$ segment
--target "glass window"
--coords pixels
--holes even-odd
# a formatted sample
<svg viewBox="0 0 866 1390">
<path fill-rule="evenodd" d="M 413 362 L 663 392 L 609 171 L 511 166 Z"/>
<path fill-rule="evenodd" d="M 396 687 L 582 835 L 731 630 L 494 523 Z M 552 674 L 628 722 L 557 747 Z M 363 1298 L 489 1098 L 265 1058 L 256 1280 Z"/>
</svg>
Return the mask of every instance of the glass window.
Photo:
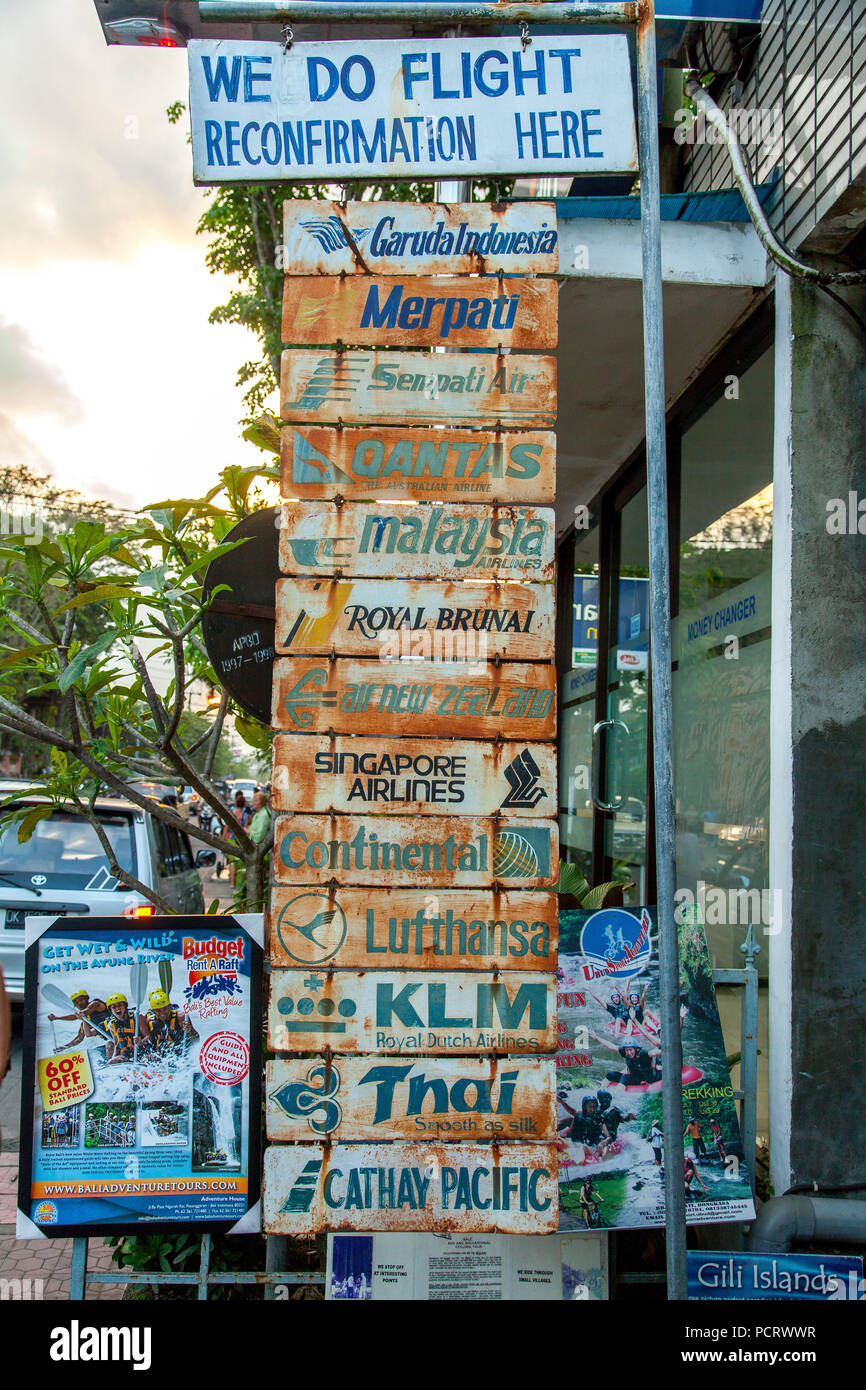
<svg viewBox="0 0 866 1390">
<path fill-rule="evenodd" d="M 17 827 L 9 827 L 0 834 L 0 871 L 6 879 L 29 886 L 33 875 L 43 876 L 47 887 L 74 887 L 80 890 L 111 890 L 117 885 L 108 868 L 108 858 L 93 826 L 82 816 L 55 809 L 50 816 L 37 823 L 30 838 L 22 844 L 18 842 Z M 102 813 L 99 818 L 120 867 L 135 875 L 136 861 L 132 820 L 127 815 Z"/>
<path fill-rule="evenodd" d="M 592 882 L 593 819 L 590 782 L 593 725 L 595 721 L 599 586 L 599 526 L 594 521 L 589 529 L 577 531 L 575 536 L 573 602 L 569 640 L 571 665 L 562 678 L 559 757 L 560 803 L 560 853 L 563 860 L 576 864 L 587 879 Z"/>
</svg>

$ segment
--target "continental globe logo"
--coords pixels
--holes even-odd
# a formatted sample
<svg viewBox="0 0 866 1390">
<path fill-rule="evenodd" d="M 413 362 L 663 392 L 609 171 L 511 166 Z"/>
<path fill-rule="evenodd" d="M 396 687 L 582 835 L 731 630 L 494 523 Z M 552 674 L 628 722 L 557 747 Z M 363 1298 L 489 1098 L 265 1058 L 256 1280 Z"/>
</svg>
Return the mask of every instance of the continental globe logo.
<svg viewBox="0 0 866 1390">
<path fill-rule="evenodd" d="M 518 879 L 549 878 L 551 871 L 551 843 L 550 830 L 546 827 L 526 827 L 519 830 L 509 828 L 497 832 L 494 840 L 493 853 L 493 872 L 496 879 Z"/>
</svg>

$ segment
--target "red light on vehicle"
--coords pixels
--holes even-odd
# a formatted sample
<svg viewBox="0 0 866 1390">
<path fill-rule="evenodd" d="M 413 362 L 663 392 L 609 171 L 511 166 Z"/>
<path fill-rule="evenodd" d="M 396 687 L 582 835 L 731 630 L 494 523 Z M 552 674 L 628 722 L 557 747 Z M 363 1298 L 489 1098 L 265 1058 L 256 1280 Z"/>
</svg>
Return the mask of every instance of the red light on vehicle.
<svg viewBox="0 0 866 1390">
<path fill-rule="evenodd" d="M 154 904 L 134 904 L 126 907 L 121 915 L 125 918 L 133 918 L 133 919 L 154 917 L 156 910 Z"/>
</svg>

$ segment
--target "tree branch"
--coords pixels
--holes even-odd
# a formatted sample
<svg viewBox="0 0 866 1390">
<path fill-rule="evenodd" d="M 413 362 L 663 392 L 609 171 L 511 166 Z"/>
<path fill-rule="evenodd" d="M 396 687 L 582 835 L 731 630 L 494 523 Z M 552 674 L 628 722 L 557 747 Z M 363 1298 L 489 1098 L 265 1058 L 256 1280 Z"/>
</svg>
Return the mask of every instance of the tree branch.
<svg viewBox="0 0 866 1390">
<path fill-rule="evenodd" d="M 134 875 L 125 870 L 118 864 L 114 850 L 102 824 L 94 810 L 95 793 L 88 804 L 83 803 L 77 794 L 74 798 L 75 803 L 94 829 L 107 858 L 110 872 L 120 882 L 140 894 L 168 915 L 177 915 L 175 908 L 157 892 L 146 885 Z"/>
<path fill-rule="evenodd" d="M 207 755 L 205 766 L 205 776 L 211 780 L 214 762 L 224 722 L 228 708 L 229 698 L 228 691 L 224 688 L 221 693 L 220 704 L 211 734 L 211 742 Z"/>
</svg>

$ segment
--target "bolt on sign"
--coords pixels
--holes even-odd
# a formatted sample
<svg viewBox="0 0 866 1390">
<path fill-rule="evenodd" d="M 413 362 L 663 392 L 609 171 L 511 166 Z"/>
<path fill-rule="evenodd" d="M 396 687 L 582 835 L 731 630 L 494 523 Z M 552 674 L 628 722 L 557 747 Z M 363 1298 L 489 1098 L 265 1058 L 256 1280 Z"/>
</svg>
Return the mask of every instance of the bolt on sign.
<svg viewBox="0 0 866 1390">
<path fill-rule="evenodd" d="M 268 1045 L 275 1052 L 310 1052 L 329 1045 L 334 1052 L 450 1055 L 498 1052 L 544 1054 L 556 1047 L 556 979 L 551 973 L 505 973 L 497 980 L 478 973 L 439 972 L 429 969 L 420 971 L 374 972 L 277 970 L 272 972 L 268 1024 Z"/>
<path fill-rule="evenodd" d="M 401 278 L 367 277 L 285 277 L 281 333 L 284 343 L 327 345 L 343 341 L 355 344 L 427 347 L 443 344 L 453 347 L 488 347 L 491 342 L 506 348 L 555 347 L 557 343 L 558 284 L 553 280 L 477 277 L 433 278 L 408 275 Z"/>
<path fill-rule="evenodd" d="M 553 503 L 555 487 L 555 434 L 541 432 L 505 433 L 417 426 L 410 428 L 379 427 L 334 429 L 326 426 L 286 427 L 281 432 L 281 489 L 283 496 L 311 500 L 358 499 L 375 500 L 382 495 L 394 500 L 464 502 Z"/>
<path fill-rule="evenodd" d="M 552 584 L 519 582 L 413 581 L 366 579 L 320 579 L 297 577 L 276 582 L 276 651 L 296 655 L 375 657 L 381 660 L 409 658 L 451 663 L 471 660 L 550 661 L 554 655 L 554 593 Z"/>
<path fill-rule="evenodd" d="M 294 502 L 283 505 L 280 530 L 280 572 L 324 576 L 347 573 L 359 577 L 404 578 L 460 578 L 492 573 L 511 579 L 552 579 L 555 553 L 555 512 L 551 509 L 431 504 L 422 508 L 387 502 L 368 503 Z"/>
<path fill-rule="evenodd" d="M 268 1063 L 266 1091 L 267 1138 L 282 1142 L 313 1141 L 327 1137 L 336 1142 L 376 1141 L 385 1130 L 391 1137 L 408 1140 L 441 1139 L 468 1141 L 499 1139 L 554 1139 L 556 1135 L 556 1070 L 553 1058 L 392 1058 L 341 1056 L 337 1060 L 283 1059 Z"/>
<path fill-rule="evenodd" d="M 385 813 L 555 816 L 557 812 L 556 753 L 553 745 L 452 740 L 325 737 L 302 739 L 281 733 L 274 739 L 271 805 L 278 811 L 358 813 Z"/>
<path fill-rule="evenodd" d="M 558 901 L 555 894 L 534 890 L 510 889 L 506 891 L 446 890 L 435 893 L 418 889 L 378 889 L 349 887 L 287 888 L 274 884 L 270 901 L 270 961 L 274 967 L 294 968 L 475 970 L 482 971 L 556 971 L 558 932 Z"/>
<path fill-rule="evenodd" d="M 435 424 L 544 429 L 554 427 L 556 398 L 556 357 L 532 354 L 506 355 L 497 352 L 495 339 L 488 354 L 426 353 L 366 350 L 339 352 L 302 349 L 284 350 L 281 361 L 281 416 L 286 422 L 379 422 L 385 424 Z"/>
<path fill-rule="evenodd" d="M 327 815 L 293 813 L 276 815 L 273 875 L 277 883 L 302 885 L 329 882 L 350 885 L 437 887 L 490 887 L 494 884 L 522 887 L 551 887 L 558 876 L 558 829 L 556 821 L 493 820 L 478 817 Z"/>
<path fill-rule="evenodd" d="M 555 206 L 534 201 L 500 205 L 482 204 L 329 202 L 297 199 L 284 201 L 282 264 L 288 275 L 368 275 L 387 276 L 501 273 L 516 275 L 554 274 L 558 268 L 558 235 Z"/>
<path fill-rule="evenodd" d="M 500 1232 L 516 1234 L 549 1234 L 558 1229 L 557 1173 L 558 1153 L 554 1143 L 511 1143 L 500 1145 L 429 1143 L 416 1144 L 305 1144 L 274 1146 L 266 1151 L 263 1191 L 263 1225 L 269 1233 L 292 1235 L 345 1230 Z"/>
<path fill-rule="evenodd" d="M 556 735 L 556 674 L 554 666 L 537 663 L 484 664 L 480 661 L 381 661 L 281 658 L 274 663 L 274 701 L 272 723 L 274 729 L 315 733 L 366 734 L 385 731 L 391 736 L 416 735 L 422 728 L 432 737 L 550 740 Z"/>
<path fill-rule="evenodd" d="M 537 35 L 526 52 L 519 37 L 385 40 L 361 45 L 356 41 L 284 44 L 193 39 L 188 45 L 194 181 L 200 184 L 289 181 L 344 181 L 348 178 L 459 178 L 488 174 L 637 172 L 638 162 L 628 44 L 625 34 L 580 34 L 579 45 L 565 36 Z"/>
</svg>

